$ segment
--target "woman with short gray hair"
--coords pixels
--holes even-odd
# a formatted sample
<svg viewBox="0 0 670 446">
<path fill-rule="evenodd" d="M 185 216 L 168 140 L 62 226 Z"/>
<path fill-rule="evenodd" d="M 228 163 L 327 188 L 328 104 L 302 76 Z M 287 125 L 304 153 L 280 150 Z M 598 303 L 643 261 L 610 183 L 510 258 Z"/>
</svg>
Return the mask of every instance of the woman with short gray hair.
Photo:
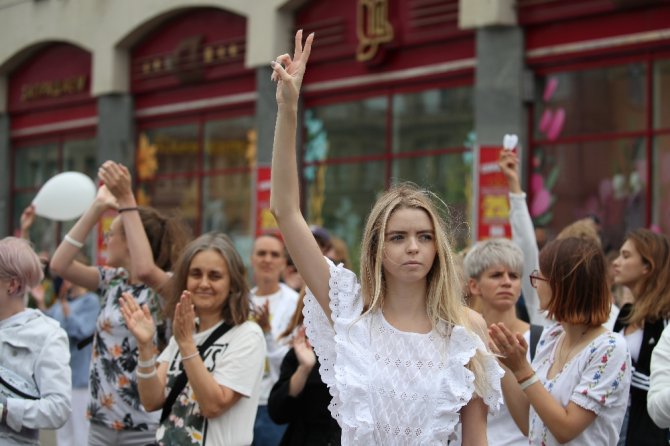
<svg viewBox="0 0 670 446">
<path fill-rule="evenodd" d="M 502 322 L 512 327 L 514 332 L 523 333 L 528 344 L 535 347 L 542 331 L 542 326 L 532 326 L 516 317 L 516 303 L 521 293 L 521 280 L 524 264 L 523 254 L 520 248 L 511 240 L 499 238 L 477 242 L 470 250 L 463 261 L 470 296 L 477 299 L 487 325 Z M 502 406 L 497 414 L 488 416 L 487 435 L 490 445 L 497 446 L 528 445 L 528 439 L 517 426 L 506 406 Z M 534 348 L 528 350 L 528 360 L 532 360 Z"/>
</svg>

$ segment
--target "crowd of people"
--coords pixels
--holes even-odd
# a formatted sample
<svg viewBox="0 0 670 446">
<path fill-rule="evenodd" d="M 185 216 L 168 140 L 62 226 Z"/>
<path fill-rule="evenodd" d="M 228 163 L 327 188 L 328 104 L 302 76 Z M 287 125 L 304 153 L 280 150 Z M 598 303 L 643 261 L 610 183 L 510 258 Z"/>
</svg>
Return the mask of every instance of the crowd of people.
<svg viewBox="0 0 670 446">
<path fill-rule="evenodd" d="M 272 62 L 278 108 L 272 159 L 271 206 L 279 231 L 258 236 L 251 249 L 250 275 L 233 241 L 225 233 L 208 233 L 193 239 L 180 218 L 137 205 L 128 168 L 110 160 L 99 168 L 100 187 L 93 203 L 68 232 L 46 265 L 26 239 L 35 216 L 30 206 L 21 217 L 21 237 L 0 239 L 0 444 L 39 444 L 39 429 L 58 429 L 58 445 L 434 445 L 665 445 L 670 439 L 670 250 L 668 237 L 642 228 L 630 231 L 616 256 L 606 257 L 593 218 L 576 221 L 540 249 L 519 177 L 519 161 L 515 152 L 501 149 L 499 165 L 509 185 L 511 239 L 481 239 L 464 253 L 455 253 L 439 197 L 410 183 L 393 186 L 373 203 L 362 236 L 359 274 L 354 272 L 345 245 L 321 227 L 310 227 L 301 214 L 296 145 L 298 98 L 314 38 L 297 31 L 293 56 L 284 54 Z M 105 265 L 91 265 L 81 253 L 85 240 L 105 212 L 118 212 L 105 236 L 107 258 Z M 53 297 L 45 298 L 44 273 L 54 277 Z M 630 297 L 619 301 L 623 289 Z"/>
</svg>

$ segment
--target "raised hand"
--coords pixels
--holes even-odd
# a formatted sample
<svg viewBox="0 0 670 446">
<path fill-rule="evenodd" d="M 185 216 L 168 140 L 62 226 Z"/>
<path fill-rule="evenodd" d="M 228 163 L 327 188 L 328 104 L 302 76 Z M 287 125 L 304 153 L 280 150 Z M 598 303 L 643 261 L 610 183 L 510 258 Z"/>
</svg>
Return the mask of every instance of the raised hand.
<svg viewBox="0 0 670 446">
<path fill-rule="evenodd" d="M 517 193 L 522 192 L 519 179 L 519 161 L 517 153 L 513 151 L 502 149 L 500 153 L 498 164 L 507 180 L 510 192 Z"/>
<path fill-rule="evenodd" d="M 504 323 L 500 322 L 489 327 L 489 335 L 490 339 L 489 346 L 493 352 L 499 355 L 499 360 L 515 374 L 522 373 L 530 368 L 527 360 L 527 356 L 528 345 L 522 335 L 519 333 L 514 334 L 506 327 Z"/>
<path fill-rule="evenodd" d="M 188 343 L 193 343 L 193 333 L 195 326 L 195 313 L 191 298 L 191 293 L 187 290 L 183 291 L 179 302 L 176 306 L 173 322 L 173 334 L 177 342 L 180 347 Z"/>
<path fill-rule="evenodd" d="M 298 30 L 295 36 L 295 49 L 293 58 L 288 54 L 283 54 L 270 63 L 274 71 L 271 77 L 273 81 L 277 82 L 276 100 L 279 105 L 297 105 L 299 93 L 305 72 L 308 59 L 310 55 L 312 43 L 314 39 L 314 33 L 309 34 L 303 47 L 302 39 L 303 35 L 303 30 Z"/>
<path fill-rule="evenodd" d="M 33 224 L 36 216 L 35 211 L 35 207 L 31 204 L 25 208 L 21 215 L 20 220 L 20 225 L 21 235 L 23 239 L 28 239 L 29 231 Z"/>
<path fill-rule="evenodd" d="M 255 306 L 254 315 L 257 323 L 265 333 L 271 332 L 269 304 L 269 301 L 266 301 L 264 304 Z"/>
<path fill-rule="evenodd" d="M 124 166 L 112 161 L 105 161 L 99 169 L 98 174 L 99 178 L 103 181 L 110 193 L 115 197 L 118 202 L 133 196 L 131 182 L 131 176 L 129 170 Z"/>
<path fill-rule="evenodd" d="M 316 363 L 316 356 L 311 345 L 308 340 L 305 332 L 306 328 L 303 326 L 298 331 L 293 340 L 293 347 L 300 366 L 311 369 Z"/>
<path fill-rule="evenodd" d="M 136 338 L 138 345 L 144 345 L 152 343 L 156 327 L 147 305 L 139 306 L 136 301 L 130 293 L 123 293 L 120 300 L 121 304 L 120 309 L 129 330 Z"/>
<path fill-rule="evenodd" d="M 105 185 L 103 183 L 98 189 L 96 197 L 95 202 L 101 206 L 106 209 L 118 209 L 118 203 L 116 199 Z"/>
</svg>

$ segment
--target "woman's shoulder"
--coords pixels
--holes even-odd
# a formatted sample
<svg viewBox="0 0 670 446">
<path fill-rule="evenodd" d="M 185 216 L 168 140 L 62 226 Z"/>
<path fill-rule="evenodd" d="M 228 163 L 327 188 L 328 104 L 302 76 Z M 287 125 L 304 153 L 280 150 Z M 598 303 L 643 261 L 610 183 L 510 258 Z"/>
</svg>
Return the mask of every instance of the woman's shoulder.
<svg viewBox="0 0 670 446">
<path fill-rule="evenodd" d="M 241 324 L 237 325 L 231 329 L 232 334 L 236 337 L 242 336 L 246 336 L 257 337 L 264 342 L 264 338 L 263 331 L 257 323 L 253 321 L 246 321 Z"/>
<path fill-rule="evenodd" d="M 623 336 L 610 330 L 606 330 L 595 338 L 591 343 L 591 350 L 593 353 L 601 351 L 609 352 L 609 355 L 614 356 L 625 356 L 629 354 L 628 344 Z"/>
</svg>

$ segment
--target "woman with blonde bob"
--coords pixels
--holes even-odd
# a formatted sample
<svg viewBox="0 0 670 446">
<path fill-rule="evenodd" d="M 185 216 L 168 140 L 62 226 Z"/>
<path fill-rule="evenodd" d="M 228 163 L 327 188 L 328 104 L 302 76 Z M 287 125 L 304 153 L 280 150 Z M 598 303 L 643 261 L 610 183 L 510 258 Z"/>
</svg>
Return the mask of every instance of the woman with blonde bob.
<svg viewBox="0 0 670 446">
<path fill-rule="evenodd" d="M 71 413 L 71 379 L 69 343 L 67 335 L 57 322 L 37 310 L 26 308 L 26 293 L 42 281 L 43 272 L 40 260 L 26 240 L 10 237 L 0 239 L 0 445 L 39 445 L 39 429 L 55 429 L 64 425 Z"/>
<path fill-rule="evenodd" d="M 177 262 L 172 280 L 168 283 L 168 314 L 173 317 L 173 336 L 165 350 L 156 359 L 154 342 L 155 324 L 146 305 L 139 306 L 130 293 L 124 293 L 121 311 L 128 327 L 137 340 L 139 355 L 137 372 L 139 395 L 143 406 L 148 410 L 163 409 L 160 424 L 156 433 L 156 441 L 162 445 L 249 445 L 252 440 L 265 352 L 265 341 L 260 327 L 249 320 L 250 304 L 245 265 L 229 238 L 222 234 L 206 234 L 189 243 Z M 187 381 L 180 390 L 179 384 L 183 372 Z M 173 399 L 168 396 L 176 388 Z"/>
<path fill-rule="evenodd" d="M 484 329 L 482 318 L 465 307 L 461 284 L 456 275 L 445 227 L 428 192 L 403 184 L 384 193 L 374 205 L 367 221 L 362 242 L 360 284 L 354 273 L 325 259 L 300 211 L 296 151 L 297 107 L 299 93 L 314 35 L 308 36 L 303 49 L 302 34 L 300 30 L 295 37 L 295 56 L 282 55 L 273 64 L 273 79 L 278 82 L 277 93 L 278 111 L 273 152 L 271 206 L 291 256 L 308 286 L 304 312 L 308 337 L 318 355 L 321 375 L 333 396 L 329 409 L 341 427 L 343 445 L 445 444 L 453 436 L 458 424 L 462 423 L 462 442 L 464 446 L 486 444 L 487 405 L 495 410 L 501 401 L 500 382 L 502 371 L 475 331 Z"/>
<path fill-rule="evenodd" d="M 520 333 L 512 333 L 504 323 L 492 324 L 489 331 L 493 350 L 499 353 L 501 362 L 509 369 L 503 380 L 503 389 L 507 406 L 519 428 L 528 436 L 531 445 L 616 445 L 626 409 L 631 375 L 630 356 L 624 339 L 602 326 L 609 314 L 610 297 L 606 279 L 607 269 L 602 251 L 595 242 L 580 238 L 565 238 L 548 243 L 540 253 L 539 262 L 540 269 L 531 273 L 531 285 L 537 289 L 541 309 L 558 323 L 544 330 L 531 366 L 526 357 L 528 344 Z"/>
</svg>

